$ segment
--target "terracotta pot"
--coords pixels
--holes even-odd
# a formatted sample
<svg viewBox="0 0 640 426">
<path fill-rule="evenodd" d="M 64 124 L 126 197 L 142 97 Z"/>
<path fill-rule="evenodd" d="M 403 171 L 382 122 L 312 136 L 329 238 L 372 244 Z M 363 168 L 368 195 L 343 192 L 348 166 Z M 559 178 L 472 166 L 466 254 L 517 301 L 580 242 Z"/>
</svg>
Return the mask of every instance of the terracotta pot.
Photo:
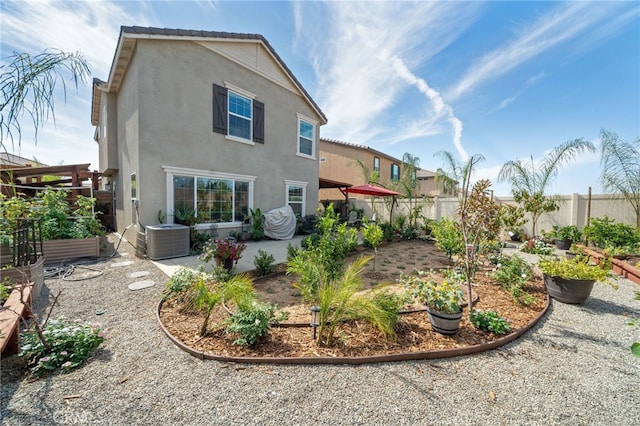
<svg viewBox="0 0 640 426">
<path fill-rule="evenodd" d="M 549 295 L 560 302 L 571 304 L 580 304 L 587 300 L 591 292 L 596 281 L 592 280 L 567 279 L 559 277 L 552 277 L 545 274 L 544 277 L 544 281 Z"/>
<path fill-rule="evenodd" d="M 462 310 L 458 313 L 450 314 L 441 312 L 427 307 L 427 314 L 431 324 L 434 330 L 442 334 L 449 335 L 456 334 L 459 328 L 462 316 Z"/>
</svg>

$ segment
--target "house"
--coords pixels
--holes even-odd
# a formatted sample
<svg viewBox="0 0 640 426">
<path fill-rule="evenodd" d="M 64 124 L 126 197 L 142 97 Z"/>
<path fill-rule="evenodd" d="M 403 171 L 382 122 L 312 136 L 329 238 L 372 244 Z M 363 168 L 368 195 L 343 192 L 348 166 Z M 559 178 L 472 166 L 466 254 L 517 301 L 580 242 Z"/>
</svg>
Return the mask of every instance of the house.
<svg viewBox="0 0 640 426">
<path fill-rule="evenodd" d="M 367 146 L 329 139 L 320 138 L 320 178 L 338 180 L 355 186 L 368 183 L 373 172 L 377 172 L 379 176 L 378 182 L 387 186 L 391 181 L 400 179 L 402 161 Z M 320 189 L 320 200 L 338 200 L 345 198 L 338 189 Z M 367 198 L 363 194 L 353 194 L 349 197 L 360 198 Z"/>
<path fill-rule="evenodd" d="M 323 138 L 320 138 L 320 179 L 335 179 L 355 186 L 368 183 L 373 172 L 377 172 L 379 177 L 378 182 L 384 186 L 388 186 L 392 181 L 400 179 L 403 165 L 403 161 L 367 146 Z M 435 182 L 435 173 L 429 170 L 419 169 L 416 172 L 416 183 L 417 187 L 415 194 L 419 196 L 429 196 L 444 195 L 441 186 Z M 344 195 L 337 189 L 320 189 L 320 200 L 339 200 L 344 199 Z M 367 195 L 355 194 L 348 195 L 354 198 L 367 198 Z"/>
<path fill-rule="evenodd" d="M 188 30 L 132 27 L 122 27 L 107 82 L 94 78 L 91 118 L 99 148 L 99 168 L 105 185 L 114 191 L 117 230 L 121 233 L 131 226 L 141 233 L 146 226 L 158 224 L 166 216 L 167 223 L 172 223 L 177 212 L 187 210 L 194 212 L 200 221 L 199 228 L 215 228 L 218 236 L 225 236 L 232 230 L 239 230 L 251 209 L 271 210 L 288 204 L 301 216 L 316 211 L 319 190 L 318 143 L 320 126 L 328 122 L 324 114 L 265 38 L 261 35 Z"/>
</svg>

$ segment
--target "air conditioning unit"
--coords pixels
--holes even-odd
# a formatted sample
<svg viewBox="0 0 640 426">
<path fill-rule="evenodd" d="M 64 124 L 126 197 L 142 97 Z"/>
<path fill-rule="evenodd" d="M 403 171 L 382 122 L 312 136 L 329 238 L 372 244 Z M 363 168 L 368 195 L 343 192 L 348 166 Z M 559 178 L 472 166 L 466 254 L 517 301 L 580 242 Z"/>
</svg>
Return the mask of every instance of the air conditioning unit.
<svg viewBox="0 0 640 426">
<path fill-rule="evenodd" d="M 188 226 L 176 224 L 161 224 L 146 227 L 146 243 L 147 257 L 153 260 L 157 260 L 169 258 L 188 256 L 190 245 L 190 231 Z"/>
</svg>

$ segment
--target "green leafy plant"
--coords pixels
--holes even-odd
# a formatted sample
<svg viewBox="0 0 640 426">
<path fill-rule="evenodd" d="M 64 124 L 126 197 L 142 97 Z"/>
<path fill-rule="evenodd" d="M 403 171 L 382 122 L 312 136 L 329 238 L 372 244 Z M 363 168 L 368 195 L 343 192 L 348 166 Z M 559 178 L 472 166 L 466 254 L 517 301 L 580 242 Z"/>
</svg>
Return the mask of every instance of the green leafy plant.
<svg viewBox="0 0 640 426">
<path fill-rule="evenodd" d="M 8 298 L 10 293 L 11 286 L 10 281 L 6 276 L 0 284 L 0 308 Z"/>
<path fill-rule="evenodd" d="M 376 224 L 365 220 L 361 229 L 362 235 L 366 245 L 370 246 L 374 248 L 373 270 L 375 273 L 375 263 L 377 255 L 377 248 L 382 242 L 384 236 L 382 228 Z"/>
<path fill-rule="evenodd" d="M 27 330 L 21 334 L 21 349 L 19 356 L 24 357 L 31 368 L 32 374 L 39 375 L 45 372 L 52 372 L 59 368 L 65 373 L 82 365 L 102 343 L 104 339 L 104 330 L 101 325 L 84 323 L 80 320 L 70 321 L 62 317 L 57 320 L 50 320 L 43 328 L 42 332 L 46 337 L 50 349 L 48 350 L 42 342 L 36 331 L 32 329 Z"/>
<path fill-rule="evenodd" d="M 517 240 L 522 237 L 522 228 L 526 223 L 524 208 L 513 205 L 505 204 L 500 206 L 499 214 L 501 227 L 513 238 Z"/>
<path fill-rule="evenodd" d="M 503 288 L 511 294 L 515 302 L 525 305 L 529 305 L 536 299 L 523 289 L 524 284 L 530 280 L 533 276 L 533 270 L 530 264 L 516 254 L 512 256 L 504 256 L 500 257 L 496 266 L 492 274 L 492 278 L 502 285 Z"/>
<path fill-rule="evenodd" d="M 281 321 L 287 318 L 286 313 L 275 314 L 277 307 L 276 305 L 261 303 L 252 303 L 251 305 L 245 306 L 240 306 L 236 312 L 234 312 L 230 319 L 230 323 L 226 328 L 226 333 L 236 333 L 240 336 L 234 342 L 234 344 L 245 347 L 249 346 L 253 346 L 260 342 L 268 334 L 271 324 L 277 324 Z"/>
<path fill-rule="evenodd" d="M 434 223 L 433 232 L 436 240 L 436 244 L 450 259 L 455 255 L 461 253 L 464 249 L 464 241 L 459 226 L 452 219 L 444 218 Z"/>
<path fill-rule="evenodd" d="M 404 287 L 408 289 L 412 296 L 430 308 L 441 312 L 451 314 L 460 312 L 462 309 L 462 304 L 464 300 L 464 295 L 459 283 L 450 281 L 446 279 L 440 282 L 436 281 L 431 272 L 417 271 L 416 275 L 408 275 L 401 273 L 400 280 Z"/>
<path fill-rule="evenodd" d="M 318 284 L 317 297 L 317 303 L 320 308 L 319 316 L 320 322 L 318 332 L 318 344 L 330 346 L 334 343 L 335 334 L 339 325 L 346 320 L 359 319 L 365 320 L 374 326 L 383 334 L 391 337 L 395 336 L 395 326 L 397 322 L 397 317 L 398 308 L 389 309 L 389 299 L 382 301 L 370 292 L 363 294 L 357 294 L 362 290 L 363 286 L 361 275 L 367 262 L 371 259 L 365 256 L 356 259 L 348 265 L 344 272 L 333 278 L 328 278 L 329 274 L 323 271 L 324 263 L 319 259 L 311 258 L 309 267 L 319 271 L 318 275 L 322 278 Z"/>
<path fill-rule="evenodd" d="M 594 280 L 609 284 L 615 287 L 615 283 L 610 279 L 611 275 L 611 261 L 602 259 L 597 265 L 589 263 L 589 259 L 584 257 L 575 257 L 571 259 L 561 257 L 555 258 L 547 257 L 538 260 L 538 267 L 542 273 L 552 277 L 559 277 L 567 279 L 590 280 Z"/>
<path fill-rule="evenodd" d="M 262 213 L 260 208 L 254 209 L 250 209 L 251 221 L 251 228 L 249 233 L 252 240 L 261 240 L 264 236 L 264 217 Z"/>
<path fill-rule="evenodd" d="M 197 277 L 193 285 L 189 286 L 184 297 L 185 310 L 203 313 L 204 317 L 200 329 L 200 335 L 205 336 L 209 330 L 209 320 L 214 308 L 221 303 L 230 302 L 234 303 L 239 309 L 250 306 L 255 300 L 255 291 L 252 285 L 251 279 L 245 274 L 231 275 L 224 281 L 217 281 L 203 274 Z"/>
<path fill-rule="evenodd" d="M 592 218 L 588 226 L 584 227 L 584 237 L 592 244 L 596 247 L 601 249 L 623 247 L 636 247 L 640 245 L 640 230 L 631 226 L 621 223 L 616 223 L 616 221 L 605 216 L 602 218 Z"/>
<path fill-rule="evenodd" d="M 640 357 L 640 342 L 636 342 L 632 344 L 630 349 L 631 349 L 632 354 L 637 357 Z"/>
<path fill-rule="evenodd" d="M 508 320 L 500 316 L 497 312 L 488 310 L 486 311 L 472 309 L 470 315 L 470 320 L 475 327 L 485 332 L 491 332 L 500 335 L 510 333 L 511 327 Z"/>
<path fill-rule="evenodd" d="M 165 288 L 162 299 L 167 300 L 181 295 L 195 283 L 202 274 L 202 273 L 189 268 L 179 268 L 170 278 L 167 282 Z"/>
<path fill-rule="evenodd" d="M 357 231 L 352 228 L 348 228 L 346 223 L 340 222 L 331 205 L 329 205 L 317 223 L 318 232 L 303 240 L 301 244 L 305 249 L 301 251 L 287 263 L 287 274 L 299 274 L 299 280 L 296 285 L 306 300 L 316 300 L 319 283 L 326 280 L 333 281 L 341 275 L 344 267 L 346 255 L 357 247 Z M 320 276 L 327 273 L 326 277 Z"/>
<path fill-rule="evenodd" d="M 255 271 L 258 276 L 263 276 L 271 273 L 276 270 L 275 260 L 274 256 L 264 250 L 260 249 L 258 251 L 258 255 L 255 256 L 254 261 Z"/>
<path fill-rule="evenodd" d="M 574 225 L 570 225 L 562 227 L 554 225 L 550 234 L 550 237 L 554 239 L 566 240 L 570 240 L 574 242 L 580 242 L 582 238 L 582 232 Z"/>
</svg>

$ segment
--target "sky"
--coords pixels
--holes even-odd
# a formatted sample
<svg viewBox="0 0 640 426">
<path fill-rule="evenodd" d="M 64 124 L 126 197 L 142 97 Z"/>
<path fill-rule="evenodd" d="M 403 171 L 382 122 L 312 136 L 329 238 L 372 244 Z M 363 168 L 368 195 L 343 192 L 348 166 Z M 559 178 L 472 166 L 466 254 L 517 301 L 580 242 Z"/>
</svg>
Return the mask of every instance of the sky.
<svg viewBox="0 0 640 426">
<path fill-rule="evenodd" d="M 332 1 L 72 1 L 0 0 L 0 60 L 4 66 L 15 51 L 36 54 L 53 49 L 82 53 L 90 64 L 91 76 L 76 89 L 65 73 L 66 96 L 59 83 L 55 99 L 55 121 L 50 119 L 35 139 L 26 116 L 20 146 L 7 144 L 9 152 L 50 165 L 91 163 L 90 169 L 98 169 L 98 148 L 90 121 L 92 77 L 107 81 L 121 26 L 144 26 L 263 34 L 325 114 L 329 122 L 319 130 L 322 137 L 368 146 L 400 159 L 405 152 L 419 158 L 419 167 L 433 171 L 444 165 L 438 152 L 449 151 L 461 162 L 478 153 L 484 157 L 473 177 L 491 179 L 495 195 L 509 196 L 511 187 L 496 180 L 502 164 L 514 160 L 541 160 L 551 149 L 567 141 L 583 138 L 598 146 L 602 129 L 617 133 L 623 141 L 632 142 L 640 137 L 640 2 L 455 1 L 445 2 L 374 1 L 364 2 Z M 600 156 L 586 153 L 564 167 L 548 191 L 557 194 L 599 192 Z"/>
</svg>

